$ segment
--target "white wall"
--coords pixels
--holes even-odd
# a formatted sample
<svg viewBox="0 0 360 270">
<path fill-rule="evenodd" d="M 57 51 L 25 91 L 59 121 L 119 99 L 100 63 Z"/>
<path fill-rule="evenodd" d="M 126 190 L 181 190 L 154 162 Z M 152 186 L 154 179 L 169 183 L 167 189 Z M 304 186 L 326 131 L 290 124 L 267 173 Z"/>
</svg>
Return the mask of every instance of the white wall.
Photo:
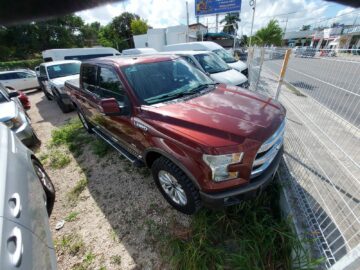
<svg viewBox="0 0 360 270">
<path fill-rule="evenodd" d="M 148 34 L 142 34 L 144 35 L 139 35 L 133 36 L 135 47 L 136 48 L 143 48 L 147 47 L 148 40 L 147 35 Z"/>
<path fill-rule="evenodd" d="M 166 40 L 165 33 L 166 29 L 165 28 L 163 29 L 149 29 L 147 33 L 147 38 L 148 46 L 149 48 L 153 48 L 159 51 L 162 51 L 163 46 L 167 45 L 166 44 Z"/>
<path fill-rule="evenodd" d="M 187 42 L 188 28 L 187 26 L 183 25 L 178 25 L 180 26 L 176 26 L 168 27 L 166 30 L 166 45 L 176 44 L 179 43 L 183 43 Z"/>
</svg>

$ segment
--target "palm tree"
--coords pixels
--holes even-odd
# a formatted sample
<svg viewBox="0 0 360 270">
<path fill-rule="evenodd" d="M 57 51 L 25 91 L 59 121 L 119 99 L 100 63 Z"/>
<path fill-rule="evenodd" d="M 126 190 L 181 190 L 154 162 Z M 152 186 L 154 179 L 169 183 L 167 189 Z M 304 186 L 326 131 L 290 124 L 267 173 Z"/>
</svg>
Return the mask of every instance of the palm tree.
<svg viewBox="0 0 360 270">
<path fill-rule="evenodd" d="M 223 29 L 223 32 L 234 35 L 237 31 L 237 22 L 240 22 L 241 20 L 239 17 L 239 13 L 229 13 L 227 14 L 226 14 L 225 18 L 220 21 L 221 25 L 223 23 L 225 23 L 225 25 Z"/>
<path fill-rule="evenodd" d="M 272 45 L 279 46 L 281 45 L 283 32 L 281 28 L 278 23 L 278 21 L 273 19 L 269 22 L 267 26 L 262 28 L 257 31 L 254 37 L 254 43 L 260 46 Z"/>
</svg>

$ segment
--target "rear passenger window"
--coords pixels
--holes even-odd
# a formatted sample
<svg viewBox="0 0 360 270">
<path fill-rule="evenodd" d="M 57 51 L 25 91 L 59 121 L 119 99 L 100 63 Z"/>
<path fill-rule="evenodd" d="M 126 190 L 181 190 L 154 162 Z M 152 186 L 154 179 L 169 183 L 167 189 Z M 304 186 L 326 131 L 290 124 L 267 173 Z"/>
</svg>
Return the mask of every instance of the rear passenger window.
<svg viewBox="0 0 360 270">
<path fill-rule="evenodd" d="M 83 65 L 82 68 L 81 74 L 82 84 L 82 88 L 88 91 L 95 93 L 96 89 L 97 79 L 97 71 L 96 73 L 97 67 L 95 66 L 87 65 Z"/>
<path fill-rule="evenodd" d="M 39 70 L 40 74 L 40 77 L 42 77 L 46 78 L 47 77 L 46 70 L 44 66 L 40 66 Z"/>
</svg>

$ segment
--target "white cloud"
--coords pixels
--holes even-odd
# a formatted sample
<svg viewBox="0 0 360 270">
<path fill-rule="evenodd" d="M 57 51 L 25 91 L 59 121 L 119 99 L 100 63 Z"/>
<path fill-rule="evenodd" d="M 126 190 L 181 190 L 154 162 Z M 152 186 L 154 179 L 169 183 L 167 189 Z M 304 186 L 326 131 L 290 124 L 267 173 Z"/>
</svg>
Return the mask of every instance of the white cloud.
<svg viewBox="0 0 360 270">
<path fill-rule="evenodd" d="M 125 11 L 138 14 L 142 18 L 147 20 L 148 24 L 154 27 L 164 27 L 181 24 L 186 24 L 186 0 L 129 0 L 123 2 L 115 3 L 77 13 L 87 22 L 98 21 L 103 25 L 111 21 L 112 18 L 119 15 Z M 325 19 L 327 10 L 329 6 L 334 4 L 320 0 L 257 0 L 257 5 L 253 32 L 267 24 L 270 19 L 274 18 L 278 20 L 283 29 L 286 23 L 285 21 L 288 17 L 287 31 L 298 30 L 303 24 L 310 24 L 317 27 L 318 22 Z M 241 20 L 239 34 L 250 34 L 252 14 L 252 10 L 247 0 L 242 0 Z M 204 24 L 208 24 L 210 31 L 215 31 L 215 16 L 200 17 L 200 21 Z M 194 12 L 194 0 L 188 0 L 189 6 L 190 23 L 194 23 L 196 20 Z M 339 11 L 337 15 L 341 15 L 353 10 L 350 8 L 345 8 Z M 297 12 L 287 15 L 280 15 L 292 12 Z M 225 16 L 221 15 L 219 21 Z"/>
</svg>

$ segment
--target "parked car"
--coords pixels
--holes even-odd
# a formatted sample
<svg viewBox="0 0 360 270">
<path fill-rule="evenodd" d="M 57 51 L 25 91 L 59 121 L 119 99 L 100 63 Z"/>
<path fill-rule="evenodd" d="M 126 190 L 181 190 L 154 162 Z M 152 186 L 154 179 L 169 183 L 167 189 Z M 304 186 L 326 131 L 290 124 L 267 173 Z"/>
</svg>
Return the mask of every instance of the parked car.
<svg viewBox="0 0 360 270">
<path fill-rule="evenodd" d="M 39 79 L 41 83 L 42 89 L 46 97 L 50 100 L 55 99 L 59 106 L 61 110 L 65 113 L 73 110 L 72 104 L 68 96 L 64 90 L 64 81 L 79 78 L 80 66 L 81 62 L 76 60 L 66 60 L 64 61 L 57 61 L 42 63 L 39 68 L 40 74 Z"/>
<path fill-rule="evenodd" d="M 98 135 L 115 148 L 132 163 L 137 166 L 146 165 L 151 169 L 156 185 L 167 201 L 178 210 L 187 214 L 193 214 L 203 205 L 216 208 L 238 203 L 245 198 L 257 195 L 272 179 L 282 155 L 283 134 L 285 127 L 285 109 L 281 104 L 274 100 L 238 87 L 215 83 L 202 72 L 180 57 L 164 55 L 106 58 L 83 62 L 81 66 L 80 80 L 66 81 L 65 88 L 72 100 L 85 129 Z"/>
<path fill-rule="evenodd" d="M 91 48 L 79 48 L 57 49 L 51 49 L 43 51 L 42 54 L 44 62 L 58 61 L 67 60 L 81 60 L 81 61 L 89 59 L 109 56 L 113 56 L 120 55 L 119 51 L 113 48 L 107 47 L 95 47 Z"/>
<path fill-rule="evenodd" d="M 30 70 L 24 69 L 17 69 L 19 70 L 5 71 L 1 71 L 0 74 L 0 83 L 1 83 L 7 88 L 11 90 L 22 90 L 22 91 L 34 89 L 38 89 L 40 88 L 35 72 Z"/>
<path fill-rule="evenodd" d="M 303 47 L 301 47 L 297 49 L 295 53 L 295 57 L 303 57 L 310 58 L 314 57 L 316 53 L 316 49 L 311 47 L 305 46 Z"/>
<path fill-rule="evenodd" d="M 216 54 L 222 59 L 231 67 L 237 70 L 242 73 L 247 77 L 248 75 L 248 69 L 247 64 L 241 61 L 236 60 L 231 54 L 222 47 L 216 43 L 214 42 L 208 41 L 205 41 L 201 42 L 193 42 L 183 43 L 168 45 L 164 47 L 163 51 L 187 51 L 191 50 L 196 51 L 210 51 Z"/>
<path fill-rule="evenodd" d="M 173 52 L 165 52 L 181 56 L 188 62 L 198 68 L 205 73 L 212 79 L 216 82 L 221 83 L 247 88 L 249 87 L 249 82 L 245 75 L 227 65 L 220 57 L 213 53 L 208 51 L 177 51 Z"/>
<path fill-rule="evenodd" d="M 155 54 L 159 52 L 155 49 L 151 48 L 134 48 L 132 49 L 126 49 L 122 51 L 122 55 L 136 55 L 151 54 Z"/>
<path fill-rule="evenodd" d="M 0 123 L 0 186 L 1 194 L 0 198 L 1 202 L 0 211 L 0 269 L 9 270 L 14 269 L 48 269 L 52 270 L 56 269 L 56 256 L 52 239 L 48 218 L 52 211 L 55 199 L 55 190 L 50 178 L 39 161 L 31 151 L 21 143 L 14 132 L 7 128 L 4 124 Z"/>
<path fill-rule="evenodd" d="M 16 92 L 8 92 L 0 83 L 0 122 L 3 123 L 16 133 L 18 137 L 25 145 L 29 146 L 33 146 L 39 143 L 40 141 L 37 136 L 31 125 L 31 122 L 25 111 L 21 102 L 18 98 L 20 93 Z"/>
</svg>

